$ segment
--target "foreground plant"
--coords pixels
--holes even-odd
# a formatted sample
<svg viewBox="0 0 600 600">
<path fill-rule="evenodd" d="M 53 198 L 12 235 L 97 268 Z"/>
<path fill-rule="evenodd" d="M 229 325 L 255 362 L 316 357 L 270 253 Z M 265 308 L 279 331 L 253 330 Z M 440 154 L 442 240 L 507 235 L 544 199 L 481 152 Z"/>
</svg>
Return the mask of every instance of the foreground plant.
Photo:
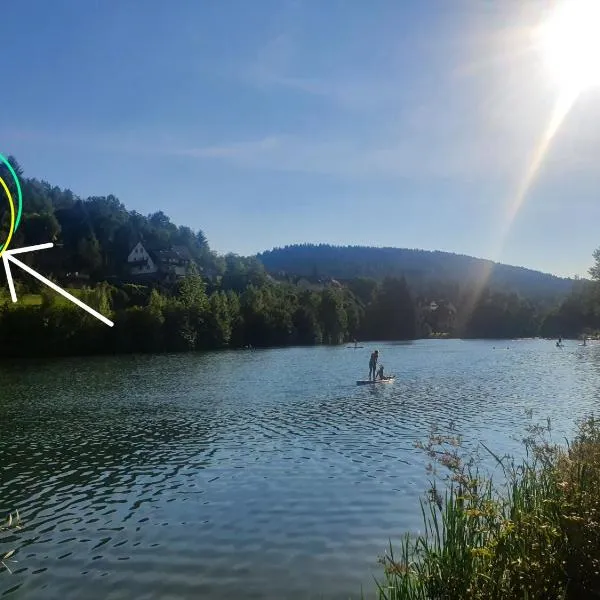
<svg viewBox="0 0 600 600">
<path fill-rule="evenodd" d="M 475 460 L 462 452 L 462 441 L 459 436 L 432 431 L 427 444 L 418 444 L 433 459 L 432 472 L 439 482 L 437 468 L 442 465 L 446 470 L 443 497 L 435 478 L 429 491 L 429 499 L 421 503 L 425 531 L 417 537 L 406 536 L 395 555 L 392 549 L 381 560 L 384 569 L 385 583 L 378 584 L 380 600 L 434 600 L 583 599 L 600 596 L 600 426 L 600 422 L 592 416 L 579 423 L 578 431 L 571 445 L 563 448 L 549 442 L 550 423 L 545 427 L 531 427 L 525 440 L 526 459 L 518 465 L 513 458 L 493 456 L 504 472 L 502 484 L 497 489 L 491 478 L 482 476 Z"/>
<path fill-rule="evenodd" d="M 17 529 L 21 529 L 21 518 L 17 509 L 14 514 L 10 512 L 4 525 L 0 525 L 0 534 L 7 531 Z M 5 569 L 12 574 L 12 572 L 7 563 L 8 562 L 18 562 L 11 559 L 17 550 L 13 549 L 0 556 L 0 570 Z"/>
</svg>

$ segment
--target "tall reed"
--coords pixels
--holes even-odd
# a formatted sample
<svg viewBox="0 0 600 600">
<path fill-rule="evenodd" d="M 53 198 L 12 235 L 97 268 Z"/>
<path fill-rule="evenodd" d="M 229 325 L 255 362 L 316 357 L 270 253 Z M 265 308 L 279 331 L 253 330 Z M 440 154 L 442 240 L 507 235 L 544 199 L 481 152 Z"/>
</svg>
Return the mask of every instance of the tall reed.
<svg viewBox="0 0 600 600">
<path fill-rule="evenodd" d="M 510 457 L 500 458 L 484 447 L 502 468 L 501 485 L 495 485 L 493 479 L 482 475 L 478 460 L 464 460 L 460 437 L 432 431 L 427 444 L 419 444 L 432 459 L 434 477 L 428 499 L 421 502 L 424 531 L 418 536 L 406 535 L 395 553 L 392 547 L 381 560 L 384 571 L 384 581 L 378 583 L 380 600 L 438 600 L 583 599 L 600 597 L 600 422 L 591 416 L 580 422 L 572 443 L 564 447 L 549 443 L 550 423 L 543 427 L 532 427 L 525 441 L 525 459 L 519 463 Z M 446 469 L 443 495 L 439 492 L 438 470 L 441 465 Z"/>
<path fill-rule="evenodd" d="M 21 518 L 17 509 L 14 514 L 10 513 L 5 523 L 0 525 L 0 543 L 2 540 L 2 534 L 14 529 L 21 529 Z M 8 564 L 10 562 L 17 562 L 12 558 L 15 553 L 15 548 L 0 554 L 0 571 L 5 570 L 12 574 L 12 572 Z"/>
</svg>

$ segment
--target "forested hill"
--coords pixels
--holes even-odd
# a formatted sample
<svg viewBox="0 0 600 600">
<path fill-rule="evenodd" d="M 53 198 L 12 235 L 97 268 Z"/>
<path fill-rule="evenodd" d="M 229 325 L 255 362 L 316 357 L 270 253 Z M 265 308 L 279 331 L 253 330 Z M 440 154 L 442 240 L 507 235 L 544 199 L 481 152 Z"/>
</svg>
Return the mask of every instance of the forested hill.
<svg viewBox="0 0 600 600">
<path fill-rule="evenodd" d="M 490 287 L 517 292 L 531 298 L 564 296 L 572 290 L 573 280 L 525 268 L 495 263 L 491 261 L 447 252 L 387 247 L 383 248 L 358 246 L 343 246 L 302 244 L 278 248 L 258 254 L 257 257 L 271 274 L 285 273 L 292 276 L 327 277 L 343 280 L 364 277 L 380 280 L 387 276 L 405 276 L 413 286 L 430 281 L 457 281 L 471 284 L 479 280 L 488 279 L 487 283 Z"/>
<path fill-rule="evenodd" d="M 223 276 L 225 284 L 242 289 L 243 283 L 233 285 L 230 281 L 238 271 L 246 274 L 244 280 L 261 281 L 264 275 L 263 266 L 277 279 L 282 280 L 281 274 L 319 279 L 332 278 L 348 283 L 354 279 L 364 277 L 381 281 L 387 276 L 405 277 L 414 294 L 459 301 L 460 289 L 482 283 L 486 287 L 507 292 L 518 292 L 522 297 L 542 301 L 548 306 L 561 301 L 571 290 L 574 281 L 523 268 L 497 264 L 477 258 L 437 251 L 353 246 L 342 247 L 305 244 L 277 248 L 247 259 L 231 255 L 219 256 L 211 250 L 203 232 L 174 224 L 161 211 L 146 216 L 129 210 L 113 195 L 81 199 L 70 191 L 33 178 L 24 177 L 20 166 L 12 156 L 8 158 L 20 178 L 23 192 L 23 215 L 12 241 L 12 248 L 53 241 L 56 247 L 52 252 L 28 255 L 26 259 L 60 282 L 74 274 L 85 275 L 92 282 L 130 280 L 127 256 L 138 240 L 149 248 L 168 248 L 175 245 L 185 247 L 205 277 L 212 278 Z M 0 203 L 0 239 L 5 239 L 9 221 L 7 203 Z M 17 194 L 11 175 L 4 165 L 0 164 L 0 175 L 8 184 L 15 198 Z"/>
<path fill-rule="evenodd" d="M 109 328 L 20 270 L 12 271 L 20 302 L 12 303 L 6 286 L 0 286 L 0 357 L 73 355 L 124 352 L 164 352 L 292 345 L 337 344 L 353 340 L 408 340 L 420 337 L 513 338 L 518 337 L 600 335 L 600 287 L 596 281 L 574 282 L 534 271 L 447 253 L 389 248 L 342 247 L 305 245 L 273 250 L 251 258 L 212 252 L 202 231 L 176 225 L 161 211 L 145 216 L 129 210 L 113 195 L 79 198 L 72 192 L 23 175 L 18 163 L 9 156 L 9 161 L 22 183 L 23 214 L 12 241 L 13 248 L 53 241 L 52 251 L 24 254 L 22 259 L 114 322 L 115 328 Z M 132 269 L 127 258 L 139 241 L 157 256 L 166 256 L 165 263 L 148 279 Z M 0 203 L 0 241 L 7 238 L 10 222 L 7 203 Z M 12 174 L 0 163 L 0 177 L 7 182 L 15 199 L 18 194 Z M 170 268 L 175 250 L 187 256 L 177 273 Z M 600 249 L 594 253 L 593 279 L 600 280 Z"/>
<path fill-rule="evenodd" d="M 22 218 L 13 236 L 11 246 L 15 248 L 53 241 L 55 247 L 52 251 L 28 254 L 23 258 L 60 282 L 75 273 L 89 277 L 91 282 L 130 277 L 127 258 L 135 244 L 140 241 L 149 248 L 168 248 L 174 245 L 185 247 L 192 258 L 203 271 L 210 272 L 222 270 L 223 259 L 212 252 L 202 230 L 194 231 L 188 227 L 175 225 L 161 210 L 147 216 L 128 210 L 114 195 L 80 198 L 68 189 L 62 189 L 47 182 L 32 178 L 24 177 L 22 168 L 14 157 L 9 156 L 8 160 L 19 178 L 22 190 L 23 202 Z M 3 199 L 0 203 L 0 240 L 5 240 L 8 232 L 9 216 L 7 202 Z M 0 176 L 8 185 L 14 198 L 18 197 L 13 177 L 4 164 L 0 163 Z"/>
</svg>

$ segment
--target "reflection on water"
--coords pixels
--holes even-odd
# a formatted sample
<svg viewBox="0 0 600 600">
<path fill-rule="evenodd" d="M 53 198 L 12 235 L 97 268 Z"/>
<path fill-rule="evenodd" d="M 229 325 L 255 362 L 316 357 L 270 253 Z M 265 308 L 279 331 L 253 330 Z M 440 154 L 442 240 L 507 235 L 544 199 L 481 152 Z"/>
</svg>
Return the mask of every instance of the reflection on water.
<svg viewBox="0 0 600 600">
<path fill-rule="evenodd" d="M 548 341 L 492 342 L 439 340 L 400 344 L 377 344 L 387 371 L 398 375 L 395 385 L 356 387 L 355 380 L 367 375 L 370 349 L 312 348 L 188 355 L 149 356 L 6 363 L 0 371 L 0 514 L 19 508 L 25 525 L 17 537 L 2 539 L 0 550 L 19 546 L 15 575 L 0 573 L 0 597 L 36 599 L 61 598 L 347 598 L 371 589 L 377 561 L 391 537 L 419 527 L 418 499 L 427 486 L 426 460 L 413 443 L 425 437 L 431 424 L 453 421 L 469 445 L 481 440 L 499 452 L 514 451 L 526 425 L 525 409 L 533 409 L 536 419 L 552 418 L 557 439 L 571 432 L 574 418 L 594 408 L 600 379 L 600 346 L 579 347 L 573 341 L 561 350 Z"/>
</svg>

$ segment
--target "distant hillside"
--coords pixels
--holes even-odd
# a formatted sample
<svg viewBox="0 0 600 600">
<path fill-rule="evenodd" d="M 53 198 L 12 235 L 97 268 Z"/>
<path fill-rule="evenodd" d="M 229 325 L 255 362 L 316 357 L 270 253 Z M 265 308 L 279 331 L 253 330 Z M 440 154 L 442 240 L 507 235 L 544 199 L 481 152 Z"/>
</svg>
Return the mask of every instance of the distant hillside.
<svg viewBox="0 0 600 600">
<path fill-rule="evenodd" d="M 344 280 L 360 277 L 365 277 L 379 280 L 387 276 L 405 276 L 413 286 L 436 281 L 454 281 L 470 284 L 481 282 L 488 278 L 487 283 L 491 288 L 517 292 L 531 298 L 554 299 L 566 296 L 572 290 L 573 280 L 525 268 L 506 265 L 482 259 L 447 252 L 397 248 L 384 248 L 357 246 L 342 246 L 302 244 L 278 248 L 258 254 L 257 257 L 271 274 L 283 274 L 312 277 L 329 277 Z"/>
</svg>

